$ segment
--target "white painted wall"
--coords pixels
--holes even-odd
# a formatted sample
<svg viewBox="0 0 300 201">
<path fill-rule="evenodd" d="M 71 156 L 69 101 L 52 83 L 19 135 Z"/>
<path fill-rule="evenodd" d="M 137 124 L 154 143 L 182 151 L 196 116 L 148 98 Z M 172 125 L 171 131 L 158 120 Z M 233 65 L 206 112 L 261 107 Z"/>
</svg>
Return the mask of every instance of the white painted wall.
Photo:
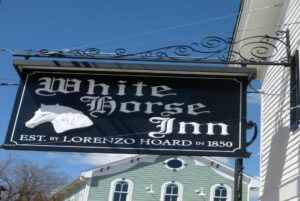
<svg viewBox="0 0 300 201">
<path fill-rule="evenodd" d="M 262 95 L 261 126 L 261 147 L 260 186 L 259 199 L 263 201 L 275 201 L 300 200 L 300 180 L 299 176 L 300 168 L 300 163 L 299 159 L 300 151 L 300 127 L 294 132 L 290 132 L 290 107 L 289 96 L 290 88 L 289 86 L 290 68 L 281 66 L 269 66 L 262 74 L 262 90 L 266 93 L 282 95 Z M 300 21 L 300 0 L 286 0 L 281 10 L 281 17 L 277 24 L 288 24 Z M 277 27 L 278 31 L 280 29 L 284 30 L 289 28 L 291 34 L 292 54 L 298 48 L 300 39 L 300 24 L 292 24 L 287 26 Z M 281 57 L 284 53 L 284 47 L 280 46 L 280 52 L 274 60 Z"/>
</svg>

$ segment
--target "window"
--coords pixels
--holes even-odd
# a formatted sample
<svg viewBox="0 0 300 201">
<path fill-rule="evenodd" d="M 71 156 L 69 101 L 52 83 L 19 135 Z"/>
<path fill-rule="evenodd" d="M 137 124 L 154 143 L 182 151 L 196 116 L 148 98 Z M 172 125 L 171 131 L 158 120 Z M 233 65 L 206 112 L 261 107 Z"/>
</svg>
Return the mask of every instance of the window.
<svg viewBox="0 0 300 201">
<path fill-rule="evenodd" d="M 182 159 L 178 158 L 171 158 L 165 161 L 164 162 L 164 166 L 169 169 L 174 171 L 183 169 L 186 165 L 186 164 Z"/>
<path fill-rule="evenodd" d="M 290 106 L 291 110 L 290 113 L 290 130 L 292 130 L 292 131 L 298 128 L 299 124 L 299 112 L 300 108 L 297 107 L 300 105 L 299 96 L 299 51 L 296 51 L 296 52 L 292 59 L 292 65 L 290 71 Z"/>
<path fill-rule="evenodd" d="M 130 180 L 126 179 L 117 179 L 113 181 L 112 181 L 110 190 L 109 201 L 131 201 L 132 196 L 133 184 Z"/>
<path fill-rule="evenodd" d="M 224 187 L 223 187 L 220 186 L 216 188 L 214 194 L 214 201 L 226 201 L 227 199 L 227 189 Z"/>
<path fill-rule="evenodd" d="M 161 201 L 182 201 L 183 187 L 180 183 L 176 182 L 167 182 L 162 185 Z"/>
<path fill-rule="evenodd" d="M 231 201 L 231 188 L 228 186 L 224 184 L 217 184 L 211 187 L 210 195 L 210 199 L 211 197 L 210 201 Z"/>
<path fill-rule="evenodd" d="M 164 201 L 177 201 L 178 195 L 178 186 L 175 184 L 169 184 L 168 186 L 167 184 L 166 190 L 165 197 Z"/>
<path fill-rule="evenodd" d="M 127 200 L 128 188 L 128 183 L 124 181 L 119 181 L 115 186 L 113 201 L 125 201 Z"/>
</svg>

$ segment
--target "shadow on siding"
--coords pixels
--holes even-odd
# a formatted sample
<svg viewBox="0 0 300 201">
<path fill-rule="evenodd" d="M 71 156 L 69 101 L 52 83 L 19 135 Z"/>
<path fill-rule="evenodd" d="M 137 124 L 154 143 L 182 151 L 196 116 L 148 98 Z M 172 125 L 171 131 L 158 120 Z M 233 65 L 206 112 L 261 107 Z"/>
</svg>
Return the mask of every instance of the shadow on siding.
<svg viewBox="0 0 300 201">
<path fill-rule="evenodd" d="M 279 191 L 278 186 L 280 185 L 283 174 L 285 162 L 286 160 L 287 147 L 290 135 L 290 131 L 289 128 L 283 127 L 279 128 L 276 133 L 272 138 L 270 151 L 267 166 L 267 170 L 265 178 L 265 182 L 264 186 L 263 195 L 262 201 L 279 201 Z"/>
</svg>

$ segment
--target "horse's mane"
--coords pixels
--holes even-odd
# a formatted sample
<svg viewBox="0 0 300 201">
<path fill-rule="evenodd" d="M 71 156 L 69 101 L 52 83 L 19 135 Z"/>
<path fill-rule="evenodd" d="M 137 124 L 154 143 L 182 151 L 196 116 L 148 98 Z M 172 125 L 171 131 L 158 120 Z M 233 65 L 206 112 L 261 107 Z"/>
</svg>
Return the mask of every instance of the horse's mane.
<svg viewBox="0 0 300 201">
<path fill-rule="evenodd" d="M 41 104 L 40 110 L 43 112 L 43 111 L 48 112 L 54 112 L 58 114 L 69 113 L 82 113 L 81 111 L 74 109 L 70 107 L 65 106 L 57 104 L 55 105 L 49 105 Z"/>
<path fill-rule="evenodd" d="M 70 107 L 60 105 L 56 104 L 58 105 L 41 105 L 41 111 L 53 112 L 57 114 L 57 117 L 53 120 L 50 122 L 53 124 L 55 132 L 57 133 L 61 133 L 72 129 L 82 128 L 91 126 L 93 123 L 85 114 L 78 110 L 74 109 Z"/>
</svg>

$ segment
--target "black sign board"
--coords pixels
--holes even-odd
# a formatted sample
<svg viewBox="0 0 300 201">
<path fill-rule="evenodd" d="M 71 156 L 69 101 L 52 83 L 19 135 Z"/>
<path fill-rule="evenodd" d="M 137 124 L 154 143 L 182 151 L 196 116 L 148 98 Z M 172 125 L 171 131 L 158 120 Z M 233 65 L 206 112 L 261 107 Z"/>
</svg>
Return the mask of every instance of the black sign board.
<svg viewBox="0 0 300 201">
<path fill-rule="evenodd" d="M 245 125 L 247 77 L 239 76 L 208 76 L 172 75 L 97 72 L 87 72 L 44 70 L 23 70 L 21 84 L 19 88 L 4 147 L 8 149 L 91 152 L 128 153 L 193 155 L 244 157 L 248 156 L 246 149 Z"/>
</svg>

